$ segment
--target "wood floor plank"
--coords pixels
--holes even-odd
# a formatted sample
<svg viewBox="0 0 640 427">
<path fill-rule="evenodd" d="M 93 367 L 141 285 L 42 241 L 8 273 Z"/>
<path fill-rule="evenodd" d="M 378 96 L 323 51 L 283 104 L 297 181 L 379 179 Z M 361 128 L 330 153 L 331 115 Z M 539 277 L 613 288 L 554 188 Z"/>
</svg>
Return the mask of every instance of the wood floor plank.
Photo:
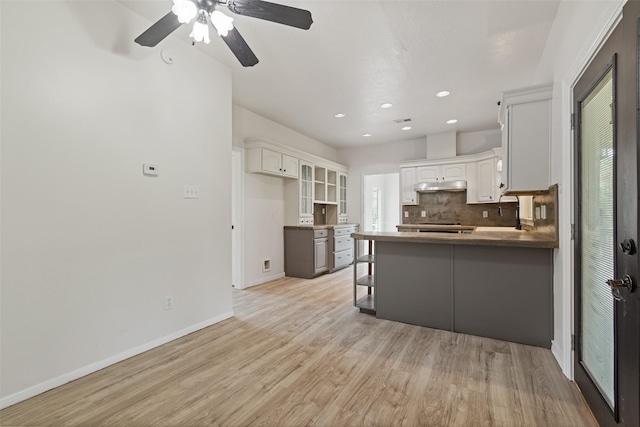
<svg viewBox="0 0 640 427">
<path fill-rule="evenodd" d="M 383 320 L 359 312 L 352 304 L 352 269 L 345 270 L 311 280 L 286 278 L 234 293 L 234 317 L 0 411 L 0 426 L 223 426 L 436 426 L 596 426 L 578 391 L 562 374 L 549 350 Z"/>
</svg>

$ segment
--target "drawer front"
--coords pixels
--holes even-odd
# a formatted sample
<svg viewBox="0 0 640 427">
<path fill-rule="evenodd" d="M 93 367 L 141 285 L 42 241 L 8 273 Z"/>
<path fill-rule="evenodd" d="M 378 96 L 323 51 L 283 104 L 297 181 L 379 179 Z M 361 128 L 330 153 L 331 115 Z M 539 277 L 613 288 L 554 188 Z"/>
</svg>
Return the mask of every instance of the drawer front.
<svg viewBox="0 0 640 427">
<path fill-rule="evenodd" d="M 343 228 L 335 228 L 334 231 L 334 235 L 335 237 L 344 236 L 348 236 L 352 233 L 355 232 L 355 227 L 347 227 Z"/>
<path fill-rule="evenodd" d="M 347 235 L 348 236 L 335 237 L 334 240 L 334 252 L 344 251 L 345 250 L 354 248 L 353 247 L 353 238 L 352 238 Z"/>
<path fill-rule="evenodd" d="M 314 238 L 318 238 L 327 237 L 328 235 L 328 230 L 324 229 L 320 229 L 322 230 L 314 230 Z"/>
<path fill-rule="evenodd" d="M 348 265 L 353 262 L 353 249 L 348 249 L 350 250 L 346 250 L 334 253 L 334 267 L 335 269 L 343 267 Z"/>
</svg>

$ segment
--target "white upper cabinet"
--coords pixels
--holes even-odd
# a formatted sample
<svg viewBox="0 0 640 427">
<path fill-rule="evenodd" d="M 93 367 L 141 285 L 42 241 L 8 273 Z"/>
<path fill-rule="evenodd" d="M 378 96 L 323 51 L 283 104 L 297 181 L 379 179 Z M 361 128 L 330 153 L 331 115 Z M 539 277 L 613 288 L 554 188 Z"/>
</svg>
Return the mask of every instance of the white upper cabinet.
<svg viewBox="0 0 640 427">
<path fill-rule="evenodd" d="M 416 179 L 416 167 L 402 167 L 400 174 L 401 196 L 401 204 L 406 205 L 418 205 L 418 195 L 414 188 L 417 182 Z"/>
<path fill-rule="evenodd" d="M 291 178 L 298 178 L 298 159 L 294 157 L 270 149 L 257 147 L 255 148 L 248 148 L 246 151 L 246 167 L 248 172 L 255 172 Z"/>
<path fill-rule="evenodd" d="M 477 164 L 477 202 L 490 202 L 494 201 L 497 192 L 496 179 L 496 159 L 494 158 L 480 161 Z"/>
<path fill-rule="evenodd" d="M 463 162 L 458 164 L 451 164 L 416 167 L 416 178 L 418 183 L 427 182 L 440 182 L 449 181 L 466 180 L 466 166 Z"/>
<path fill-rule="evenodd" d="M 438 181 L 441 174 L 440 171 L 440 166 L 424 166 L 415 168 L 415 174 L 414 181 L 419 182 L 434 182 Z"/>
<path fill-rule="evenodd" d="M 502 175 L 502 193 L 507 194 L 526 194 L 548 189 L 551 183 L 550 176 L 551 124 L 551 111 L 553 86 L 549 84 L 525 88 L 504 93 L 501 101 L 499 119 L 503 130 L 502 143 L 503 152 Z"/>
<path fill-rule="evenodd" d="M 443 181 L 447 181 L 466 180 L 466 164 L 450 164 L 448 165 L 441 165 L 441 176 Z"/>
<path fill-rule="evenodd" d="M 288 176 L 294 178 L 298 178 L 298 159 L 294 157 L 289 156 L 285 154 L 282 154 L 282 171 L 283 175 Z"/>
</svg>

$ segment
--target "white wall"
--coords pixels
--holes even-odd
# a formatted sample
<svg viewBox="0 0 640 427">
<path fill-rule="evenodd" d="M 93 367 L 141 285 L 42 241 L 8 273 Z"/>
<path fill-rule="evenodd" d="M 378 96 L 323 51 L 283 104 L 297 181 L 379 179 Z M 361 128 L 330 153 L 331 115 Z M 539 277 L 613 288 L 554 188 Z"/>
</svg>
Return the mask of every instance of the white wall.
<svg viewBox="0 0 640 427">
<path fill-rule="evenodd" d="M 169 66 L 161 61 L 158 49 L 141 48 L 132 40 L 151 23 L 116 2 L 3 1 L 1 21 L 2 52 L 1 207 L 1 405 L 5 406 L 232 315 L 231 280 L 231 185 L 231 75 L 228 69 L 184 43 L 169 37 L 162 45 L 171 51 L 176 62 Z M 183 184 L 199 185 L 200 200 L 183 200 Z M 156 178 L 142 175 L 142 162 L 158 162 L 160 174 Z M 175 308 L 164 311 L 164 296 L 172 295 Z"/>
<path fill-rule="evenodd" d="M 244 147 L 244 140 L 258 138 L 267 139 L 305 152 L 335 162 L 337 153 L 335 148 L 313 139 L 241 107 L 234 104 L 233 111 L 233 146 Z"/>
<path fill-rule="evenodd" d="M 559 214 L 560 248 L 554 253 L 554 340 L 552 344 L 552 350 L 562 369 L 569 378 L 573 378 L 572 353 L 570 347 L 570 342 L 573 325 L 572 303 L 573 299 L 573 279 L 572 242 L 570 238 L 570 225 L 572 221 L 572 205 L 573 195 L 572 170 L 571 166 L 573 137 L 570 128 L 571 98 L 571 88 L 591 58 L 612 28 L 615 19 L 624 4 L 624 0 L 611 0 L 609 1 L 563 1 L 560 5 L 532 84 L 540 84 L 554 82 L 554 90 L 552 108 L 552 158 L 551 167 L 552 183 L 559 182 Z"/>
<path fill-rule="evenodd" d="M 244 209 L 244 282 L 242 287 L 254 286 L 284 276 L 284 234 L 283 230 L 285 218 L 285 179 L 252 173 L 245 173 L 243 197 Z M 239 106 L 233 106 L 233 147 L 244 147 L 244 140 L 252 138 L 264 138 L 332 161 L 336 160 L 336 150 L 328 146 L 254 113 Z M 261 271 L 264 259 L 271 259 L 271 271 Z"/>
<path fill-rule="evenodd" d="M 467 155 L 476 154 L 488 151 L 494 148 L 501 147 L 502 139 L 502 134 L 496 119 L 496 129 L 479 131 L 473 132 L 461 133 L 457 135 L 457 155 Z"/>
</svg>

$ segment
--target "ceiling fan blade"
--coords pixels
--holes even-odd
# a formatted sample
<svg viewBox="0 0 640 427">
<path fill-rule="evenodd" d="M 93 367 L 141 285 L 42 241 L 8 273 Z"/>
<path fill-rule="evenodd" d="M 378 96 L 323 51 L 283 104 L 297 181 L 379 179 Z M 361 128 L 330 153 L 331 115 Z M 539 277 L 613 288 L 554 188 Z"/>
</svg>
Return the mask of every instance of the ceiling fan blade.
<svg viewBox="0 0 640 427">
<path fill-rule="evenodd" d="M 313 22 L 312 17 L 310 12 L 306 10 L 259 0 L 228 0 L 227 5 L 230 11 L 237 14 L 266 20 L 303 29 L 309 29 Z"/>
<path fill-rule="evenodd" d="M 239 61 L 244 67 L 248 67 L 256 65 L 259 61 L 251 49 L 236 28 L 231 29 L 227 35 L 221 37 Z"/>
<path fill-rule="evenodd" d="M 183 24 L 178 21 L 178 17 L 172 12 L 170 12 L 162 18 L 135 39 L 135 42 L 143 46 L 152 47 L 156 45 L 179 27 Z"/>
</svg>

